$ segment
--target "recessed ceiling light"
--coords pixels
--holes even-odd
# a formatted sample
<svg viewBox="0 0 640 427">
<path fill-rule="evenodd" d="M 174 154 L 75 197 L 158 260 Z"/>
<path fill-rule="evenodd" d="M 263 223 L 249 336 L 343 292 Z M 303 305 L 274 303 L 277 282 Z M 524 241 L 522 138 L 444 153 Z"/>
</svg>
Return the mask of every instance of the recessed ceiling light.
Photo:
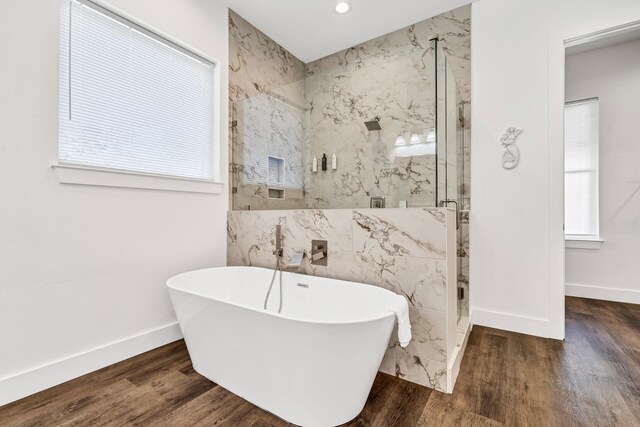
<svg viewBox="0 0 640 427">
<path fill-rule="evenodd" d="M 351 7 L 350 3 L 343 1 L 338 3 L 337 3 L 335 7 L 336 12 L 340 13 L 341 14 L 347 13 L 350 9 Z"/>
</svg>

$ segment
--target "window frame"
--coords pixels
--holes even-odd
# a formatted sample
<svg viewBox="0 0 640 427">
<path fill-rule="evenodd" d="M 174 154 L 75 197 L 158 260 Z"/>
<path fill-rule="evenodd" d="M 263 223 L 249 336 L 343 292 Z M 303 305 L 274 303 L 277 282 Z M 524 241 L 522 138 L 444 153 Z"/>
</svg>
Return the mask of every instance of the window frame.
<svg viewBox="0 0 640 427">
<path fill-rule="evenodd" d="M 595 235 L 579 234 L 570 234 L 566 233 L 566 215 L 565 218 L 565 232 L 564 236 L 565 240 L 565 245 L 567 248 L 580 249 L 599 249 L 604 241 L 601 239 L 600 220 L 600 166 L 599 162 L 600 144 L 600 108 L 599 97 L 589 97 L 564 102 L 565 120 L 566 127 L 566 109 L 568 106 L 590 102 L 594 102 L 597 110 L 597 120 L 598 136 L 595 148 L 595 157 L 594 162 L 596 166 L 595 169 L 596 179 L 595 187 L 597 203 L 597 224 L 596 222 L 597 232 Z M 568 172 L 566 169 L 566 158 L 563 175 L 565 182 L 563 186 L 566 192 L 566 177 L 568 173 L 578 173 L 582 171 L 574 171 Z M 565 158 L 566 156 L 566 130 L 565 131 L 564 142 Z M 566 194 L 565 195 L 565 204 L 566 202 Z M 590 172 L 586 170 L 582 172 Z"/>
<path fill-rule="evenodd" d="M 211 143 L 213 162 L 212 179 L 200 179 L 103 167 L 64 162 L 57 158 L 55 163 L 51 165 L 60 183 L 65 184 L 73 184 L 131 188 L 218 194 L 223 192 L 225 183 L 222 172 L 224 170 L 222 142 L 223 130 L 222 126 L 221 79 L 221 62 L 127 13 L 108 4 L 101 0 L 60 0 L 61 13 L 64 13 L 63 3 L 67 3 L 69 8 L 72 2 L 83 4 L 127 25 L 132 26 L 149 36 L 169 44 L 186 55 L 199 57 L 213 65 L 213 135 Z M 60 84 L 59 91 L 59 97 L 66 96 L 64 88 Z M 62 20 L 60 22 L 59 34 L 63 31 Z M 61 67 L 62 56 L 58 56 Z M 60 142 L 58 138 L 57 142 L 59 150 Z"/>
</svg>

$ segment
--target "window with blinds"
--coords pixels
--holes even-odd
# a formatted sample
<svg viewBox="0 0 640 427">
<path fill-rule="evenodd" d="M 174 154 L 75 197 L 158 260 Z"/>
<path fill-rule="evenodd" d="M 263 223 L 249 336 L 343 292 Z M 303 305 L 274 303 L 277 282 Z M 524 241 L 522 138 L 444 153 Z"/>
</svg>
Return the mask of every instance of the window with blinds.
<svg viewBox="0 0 640 427">
<path fill-rule="evenodd" d="M 599 239 L 599 170 L 598 166 L 599 136 L 599 128 L 598 99 L 586 99 L 565 104 L 565 236 L 569 239 Z"/>
<path fill-rule="evenodd" d="M 62 7 L 61 18 L 59 129 L 59 163 L 64 164 L 199 180 L 212 181 L 216 180 L 215 119 L 215 64 L 188 50 L 130 21 L 87 0 L 61 0 Z"/>
</svg>

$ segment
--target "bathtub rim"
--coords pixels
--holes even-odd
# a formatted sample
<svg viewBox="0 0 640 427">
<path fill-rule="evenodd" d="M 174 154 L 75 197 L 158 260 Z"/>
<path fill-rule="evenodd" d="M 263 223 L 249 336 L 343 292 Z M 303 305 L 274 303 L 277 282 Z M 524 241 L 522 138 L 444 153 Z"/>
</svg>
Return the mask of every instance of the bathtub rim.
<svg viewBox="0 0 640 427">
<path fill-rule="evenodd" d="M 382 320 L 392 316 L 395 322 L 395 314 L 390 308 L 387 313 L 374 317 L 349 321 L 332 321 L 334 320 L 323 321 L 311 320 L 288 316 L 275 312 L 257 309 L 253 307 L 230 301 L 223 300 L 199 293 L 183 289 L 172 283 L 178 277 L 192 273 L 212 270 L 231 269 L 250 269 L 263 270 L 273 272 L 273 269 L 263 267 L 247 266 L 223 266 L 219 267 L 212 267 L 187 271 L 173 276 L 166 280 L 166 286 L 170 289 L 190 294 L 210 300 L 216 301 L 227 304 L 284 319 L 302 323 L 323 325 L 327 324 L 334 325 L 346 325 L 367 323 Z M 363 283 L 323 277 L 306 275 L 298 273 L 283 271 L 283 274 L 294 274 L 348 283 L 353 286 L 372 287 L 385 292 L 394 296 L 402 296 L 406 302 L 406 297 L 384 288 L 373 285 Z"/>
</svg>

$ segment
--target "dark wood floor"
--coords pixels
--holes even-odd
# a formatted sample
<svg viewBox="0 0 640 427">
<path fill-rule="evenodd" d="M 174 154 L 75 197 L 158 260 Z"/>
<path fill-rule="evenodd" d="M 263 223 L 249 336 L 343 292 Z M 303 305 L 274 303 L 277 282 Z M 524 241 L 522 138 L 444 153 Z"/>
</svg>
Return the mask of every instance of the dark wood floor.
<svg viewBox="0 0 640 427">
<path fill-rule="evenodd" d="M 364 410 L 350 425 L 357 426 L 423 426 L 434 425 L 489 426 L 498 425 L 521 426 L 629 426 L 640 425 L 640 306 L 572 298 L 567 298 L 566 342 L 559 342 L 481 327 L 473 328 L 454 395 L 447 395 L 382 374 L 378 375 Z M 0 408 L 0 426 L 62 425 L 109 426 L 135 425 L 170 426 L 284 426 L 282 421 L 215 385 L 193 371 L 183 342 L 179 341 L 82 377 Z"/>
</svg>

